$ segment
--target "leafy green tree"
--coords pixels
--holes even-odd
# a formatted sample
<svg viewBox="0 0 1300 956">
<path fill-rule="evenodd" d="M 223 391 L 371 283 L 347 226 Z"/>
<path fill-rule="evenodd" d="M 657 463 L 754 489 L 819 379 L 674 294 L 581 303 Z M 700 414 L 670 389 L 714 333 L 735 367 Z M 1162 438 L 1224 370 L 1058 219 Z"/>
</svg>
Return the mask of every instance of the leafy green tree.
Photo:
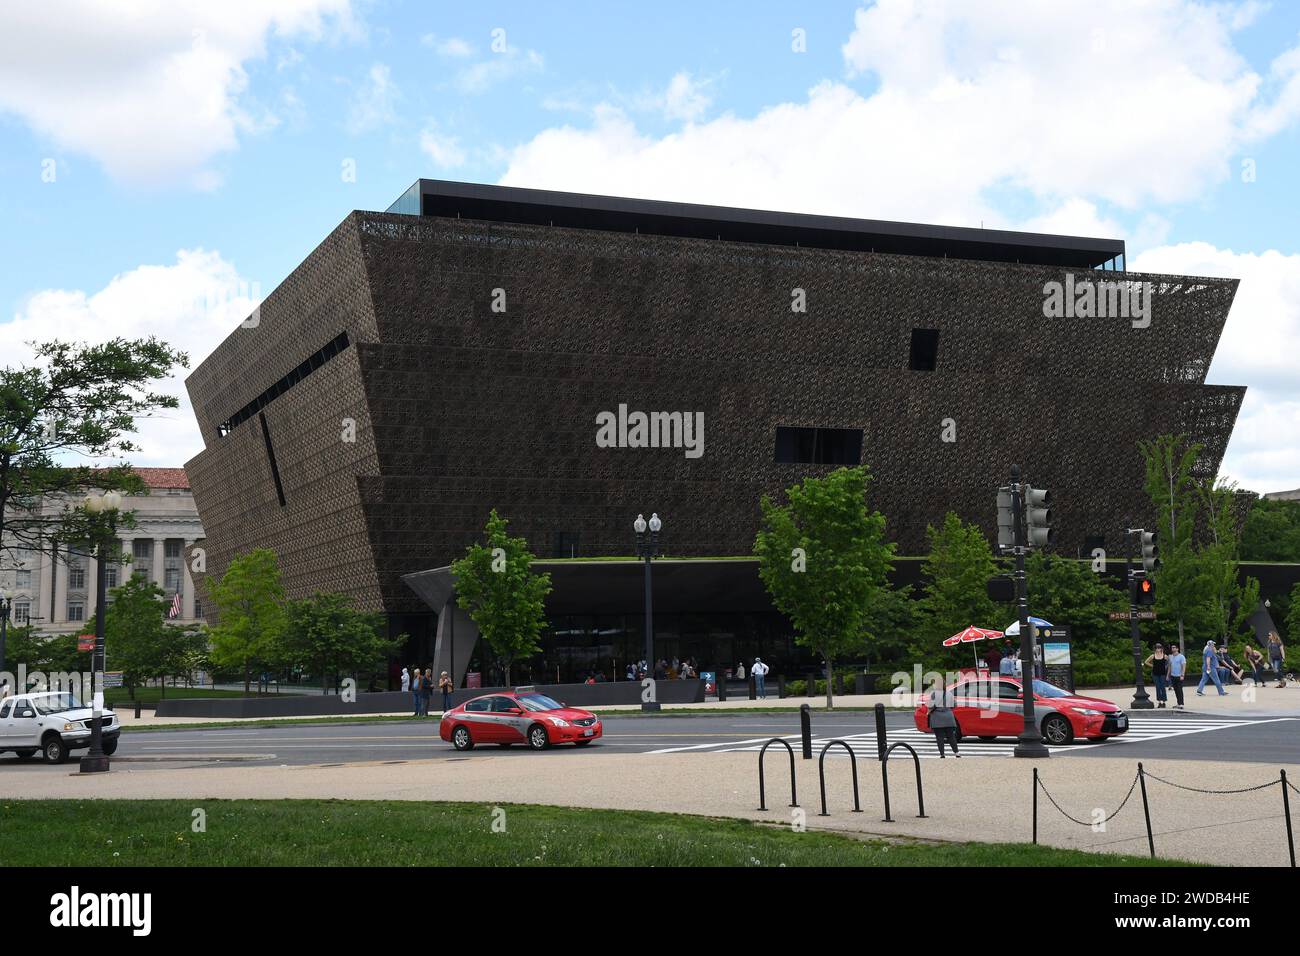
<svg viewBox="0 0 1300 956">
<path fill-rule="evenodd" d="M 1214 481 L 1202 483 L 1198 488 L 1208 528 L 1208 540 L 1198 553 L 1201 578 L 1204 584 L 1206 610 L 1217 641 L 1228 642 L 1239 634 L 1259 604 L 1259 581 L 1251 576 L 1243 583 L 1239 578 L 1240 534 L 1237 509 L 1237 488 L 1232 482 Z"/>
<path fill-rule="evenodd" d="M 988 596 L 987 585 L 989 579 L 1002 572 L 982 531 L 977 525 L 964 522 L 950 510 L 939 527 L 927 526 L 930 551 L 923 564 L 925 580 L 922 602 L 931 636 L 938 642 L 970 625 L 996 627 L 1009 612 L 1007 605 L 999 605 Z"/>
<path fill-rule="evenodd" d="M 1288 606 L 1284 618 L 1289 659 L 1293 662 L 1297 659 L 1289 648 L 1289 644 L 1297 639 L 1300 634 L 1300 582 L 1292 587 L 1288 599 Z"/>
<path fill-rule="evenodd" d="M 1300 501 L 1258 499 L 1253 502 L 1244 527 L 1241 540 L 1241 560 L 1248 562 L 1263 561 L 1300 562 Z"/>
<path fill-rule="evenodd" d="M 451 565 L 459 606 L 470 614 L 486 643 L 502 666 L 508 685 L 512 663 L 518 658 L 532 656 L 539 651 L 538 638 L 546 623 L 545 599 L 551 590 L 551 579 L 548 573 L 535 573 L 531 567 L 534 558 L 523 537 L 509 537 L 506 522 L 493 508 L 486 524 L 484 543 L 470 546 L 465 556 Z"/>
<path fill-rule="evenodd" d="M 1204 618 L 1205 591 L 1193 538 L 1197 515 L 1201 500 L 1193 470 L 1203 448 L 1201 444 L 1188 442 L 1182 435 L 1162 435 L 1152 441 L 1139 443 L 1139 450 L 1143 457 L 1146 475 L 1145 488 L 1157 511 L 1158 543 L 1162 565 L 1155 578 L 1158 610 L 1164 620 L 1172 618 L 1176 625 L 1178 642 L 1186 651 L 1185 626 L 1189 621 Z"/>
<path fill-rule="evenodd" d="M 1127 610 L 1128 603 L 1123 592 L 1092 571 L 1090 562 L 1056 557 L 1034 551 L 1026 560 L 1027 596 L 1031 612 L 1057 626 L 1068 625 L 1071 629 L 1072 656 L 1076 682 L 1080 684 L 1099 684 L 1131 679 L 1133 670 L 1132 649 L 1127 622 L 1108 620 L 1109 612 Z"/>
<path fill-rule="evenodd" d="M 864 648 L 870 608 L 883 597 L 895 547 L 885 539 L 885 517 L 867 507 L 866 492 L 870 477 L 865 467 L 839 468 L 822 478 L 810 477 L 787 490 L 788 505 L 778 505 L 765 495 L 761 501 L 762 523 L 753 548 L 759 560 L 759 573 L 776 607 L 790 619 L 796 631 L 795 641 L 819 654 L 826 664 L 827 708 L 833 706 L 833 659 Z"/>
<path fill-rule="evenodd" d="M 350 598 L 343 594 L 318 592 L 306 599 L 290 601 L 286 607 L 286 618 L 281 647 L 287 658 L 297 663 L 303 663 L 320 676 L 323 695 L 329 693 L 330 676 L 343 674 L 355 675 L 378 668 L 406 639 L 406 635 L 388 639 L 383 614 L 356 610 L 350 606 Z"/>
<path fill-rule="evenodd" d="M 217 615 L 218 624 L 211 629 L 210 657 L 215 666 L 240 670 L 243 674 L 245 693 L 249 693 L 254 667 L 275 662 L 279 649 L 280 637 L 285 625 L 284 592 L 275 552 L 269 549 L 256 549 L 232 560 L 222 576 L 210 584 L 209 590 Z"/>
<path fill-rule="evenodd" d="M 105 611 L 105 657 L 112 660 L 113 669 L 123 671 L 123 682 L 133 700 L 136 688 L 151 678 L 159 677 L 167 672 L 172 630 L 165 623 L 166 607 L 163 590 L 137 573 L 129 577 L 125 583 L 112 591 L 113 602 Z"/>
<path fill-rule="evenodd" d="M 188 356 L 153 338 L 130 341 L 119 338 L 99 345 L 82 345 L 53 341 L 36 346 L 33 365 L 0 370 L 0 548 L 9 553 L 48 549 L 50 539 L 65 534 L 69 509 L 60 514 L 45 507 L 49 495 L 66 494 L 74 498 L 90 487 L 131 493 L 143 490 L 141 480 L 125 465 L 104 469 L 65 464 L 68 459 L 111 459 L 139 450 L 130 438 L 139 419 L 179 405 L 176 397 L 150 391 L 149 383 L 168 376 L 176 365 L 187 366 Z"/>
</svg>

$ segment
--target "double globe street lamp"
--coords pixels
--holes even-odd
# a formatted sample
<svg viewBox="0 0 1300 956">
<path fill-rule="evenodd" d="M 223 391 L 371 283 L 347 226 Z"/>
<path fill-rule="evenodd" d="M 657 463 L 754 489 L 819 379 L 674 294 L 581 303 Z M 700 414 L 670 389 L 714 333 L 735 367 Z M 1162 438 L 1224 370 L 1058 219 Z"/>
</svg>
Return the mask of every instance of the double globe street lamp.
<svg viewBox="0 0 1300 956">
<path fill-rule="evenodd" d="M 96 773 L 110 771 L 110 759 L 102 750 L 102 719 L 105 663 L 104 650 L 106 587 L 106 554 L 108 546 L 115 538 L 117 514 L 122 502 L 121 494 L 111 491 L 100 495 L 87 495 L 83 502 L 86 511 L 96 517 L 103 516 L 103 521 L 94 521 L 92 533 L 96 559 L 96 608 L 95 641 L 92 665 L 93 677 L 93 697 L 90 747 L 86 755 L 81 758 L 79 766 L 80 773 Z"/>
<path fill-rule="evenodd" d="M 651 679 L 651 687 L 654 687 L 653 678 L 655 665 L 653 638 L 652 579 L 652 560 L 658 554 L 658 535 L 663 523 L 655 512 L 648 521 L 639 513 L 633 524 L 636 536 L 637 549 L 639 556 L 643 558 L 645 570 L 645 645 L 647 677 Z M 653 692 L 650 700 L 645 700 L 643 694 L 642 711 L 659 711 L 660 706 Z"/>
</svg>

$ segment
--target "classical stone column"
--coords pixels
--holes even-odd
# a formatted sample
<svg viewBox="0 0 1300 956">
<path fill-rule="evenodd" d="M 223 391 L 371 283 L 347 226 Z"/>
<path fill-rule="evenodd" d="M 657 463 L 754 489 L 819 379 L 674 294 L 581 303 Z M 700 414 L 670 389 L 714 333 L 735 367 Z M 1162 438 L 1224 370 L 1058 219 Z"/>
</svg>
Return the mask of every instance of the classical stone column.
<svg viewBox="0 0 1300 956">
<path fill-rule="evenodd" d="M 58 558 L 53 564 L 52 572 L 54 577 L 54 598 L 53 611 L 49 623 L 53 625 L 67 621 L 67 555 L 66 548 L 60 547 L 58 554 Z"/>
<path fill-rule="evenodd" d="M 153 581 L 160 588 L 165 588 L 165 538 L 157 538 L 153 538 Z"/>
<path fill-rule="evenodd" d="M 85 583 L 87 598 L 85 604 L 86 611 L 85 620 L 93 623 L 97 604 L 97 583 L 98 561 L 94 555 L 87 558 Z"/>
<path fill-rule="evenodd" d="M 54 585 L 53 563 L 50 549 L 51 545 L 49 541 L 43 541 L 42 548 L 38 553 L 39 567 L 39 591 L 37 597 L 32 603 L 31 617 L 48 618 Z"/>
<path fill-rule="evenodd" d="M 195 616 L 195 591 L 189 565 L 189 555 L 195 539 L 184 539 L 182 550 L 182 601 L 183 605 L 182 616 L 183 620 L 193 620 Z"/>
</svg>

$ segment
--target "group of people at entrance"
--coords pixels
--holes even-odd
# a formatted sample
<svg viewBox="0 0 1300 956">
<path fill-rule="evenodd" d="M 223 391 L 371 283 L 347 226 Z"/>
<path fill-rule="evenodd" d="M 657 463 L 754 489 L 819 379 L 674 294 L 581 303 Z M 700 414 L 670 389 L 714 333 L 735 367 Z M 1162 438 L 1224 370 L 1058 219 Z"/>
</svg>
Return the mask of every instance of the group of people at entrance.
<svg viewBox="0 0 1300 956">
<path fill-rule="evenodd" d="M 427 717 L 430 713 L 430 703 L 435 687 L 442 695 L 442 709 L 445 713 L 451 706 L 451 696 L 454 689 L 454 684 L 447 671 L 443 671 L 435 683 L 432 667 L 422 670 L 417 666 L 401 670 L 401 691 L 412 693 L 413 703 L 413 717 Z"/>
<path fill-rule="evenodd" d="M 1212 681 L 1220 696 L 1228 696 L 1224 684 L 1243 683 L 1246 668 L 1250 669 L 1256 687 L 1264 687 L 1266 682 L 1264 675 L 1266 660 L 1277 679 L 1276 687 L 1283 688 L 1287 685 L 1284 671 L 1286 654 L 1284 645 L 1276 632 L 1270 632 L 1265 650 L 1268 656 L 1248 641 L 1243 647 L 1244 666 L 1239 664 L 1232 656 L 1226 643 L 1217 644 L 1212 640 L 1207 641 L 1201 653 L 1201 676 L 1196 692 L 1198 696 L 1204 696 L 1205 685 Z M 1173 709 L 1182 709 L 1184 705 L 1183 681 L 1187 671 L 1188 662 L 1177 644 L 1171 644 L 1167 652 L 1162 643 L 1157 643 L 1153 652 L 1144 662 L 1144 666 L 1150 667 L 1156 690 L 1157 708 L 1166 708 L 1168 701 L 1168 691 L 1172 686 L 1177 702 Z"/>
</svg>

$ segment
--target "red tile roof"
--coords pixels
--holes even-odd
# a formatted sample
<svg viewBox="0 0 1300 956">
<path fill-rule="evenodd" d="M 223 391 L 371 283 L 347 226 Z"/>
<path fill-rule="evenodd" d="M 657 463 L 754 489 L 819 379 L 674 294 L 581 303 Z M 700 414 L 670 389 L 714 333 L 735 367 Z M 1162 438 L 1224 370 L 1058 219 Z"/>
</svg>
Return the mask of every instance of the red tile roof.
<svg viewBox="0 0 1300 956">
<path fill-rule="evenodd" d="M 133 469 L 142 479 L 147 487 L 163 489 L 170 488 L 190 488 L 189 480 L 183 468 L 159 468 L 137 467 Z"/>
</svg>

